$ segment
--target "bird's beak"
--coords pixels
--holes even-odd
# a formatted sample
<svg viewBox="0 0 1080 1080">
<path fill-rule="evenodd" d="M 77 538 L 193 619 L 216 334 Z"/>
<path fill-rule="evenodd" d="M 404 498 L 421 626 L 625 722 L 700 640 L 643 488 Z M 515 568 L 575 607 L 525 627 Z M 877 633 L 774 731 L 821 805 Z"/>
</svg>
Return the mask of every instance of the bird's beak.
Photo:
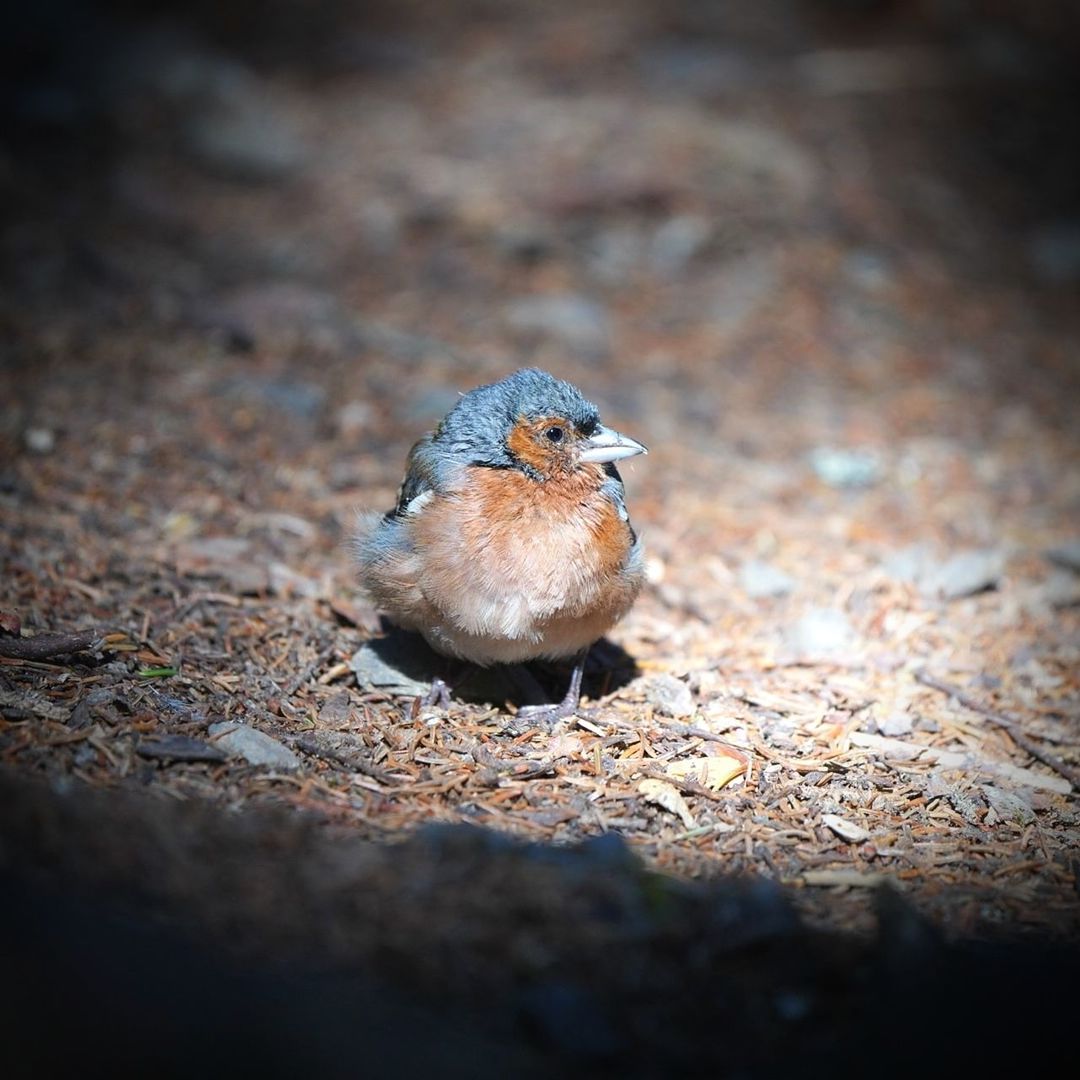
<svg viewBox="0 0 1080 1080">
<path fill-rule="evenodd" d="M 642 444 L 616 431 L 600 425 L 595 430 L 593 434 L 583 441 L 580 459 L 585 462 L 602 463 L 612 462 L 637 455 L 647 453 L 647 448 Z"/>
</svg>

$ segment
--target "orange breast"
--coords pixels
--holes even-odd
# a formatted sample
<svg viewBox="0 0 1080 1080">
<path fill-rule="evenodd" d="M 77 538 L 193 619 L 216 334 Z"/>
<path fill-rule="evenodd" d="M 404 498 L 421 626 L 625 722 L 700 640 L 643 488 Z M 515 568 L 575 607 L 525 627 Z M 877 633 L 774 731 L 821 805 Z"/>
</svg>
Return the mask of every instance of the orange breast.
<svg viewBox="0 0 1080 1080">
<path fill-rule="evenodd" d="M 464 611 L 464 625 L 487 625 L 494 617 L 490 607 L 502 605 L 507 625 L 589 612 L 609 604 L 608 592 L 617 585 L 632 543 L 632 533 L 613 502 L 599 490 L 605 476 L 599 466 L 589 466 L 572 475 L 538 482 L 514 470 L 472 469 L 458 493 L 438 500 L 419 516 L 414 535 L 425 565 L 424 589 L 444 611 Z"/>
</svg>

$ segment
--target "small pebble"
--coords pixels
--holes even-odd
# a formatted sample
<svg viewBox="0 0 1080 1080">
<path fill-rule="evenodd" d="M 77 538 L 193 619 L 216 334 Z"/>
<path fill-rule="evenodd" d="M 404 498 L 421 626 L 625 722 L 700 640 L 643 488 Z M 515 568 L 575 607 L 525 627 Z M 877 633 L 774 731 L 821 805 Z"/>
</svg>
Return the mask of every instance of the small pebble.
<svg viewBox="0 0 1080 1080">
<path fill-rule="evenodd" d="M 612 329 L 611 319 L 606 309 L 598 303 L 578 294 L 566 293 L 522 298 L 510 303 L 505 318 L 512 329 L 524 335 L 552 338 L 572 347 L 596 354 L 606 352 L 610 344 Z"/>
<path fill-rule="evenodd" d="M 920 591 L 929 596 L 937 595 L 947 599 L 955 599 L 975 594 L 996 586 L 1004 571 L 1005 559 L 1000 551 L 991 549 L 959 552 L 938 565 L 928 568 L 920 577 L 919 583 Z"/>
<path fill-rule="evenodd" d="M 692 694 L 687 684 L 670 674 L 664 673 L 652 677 L 647 681 L 645 689 L 646 699 L 661 714 L 676 718 L 690 716 L 696 711 Z"/>
<path fill-rule="evenodd" d="M 891 737 L 900 737 L 910 734 L 914 727 L 914 719 L 910 713 L 902 710 L 897 710 L 892 712 L 887 716 L 877 721 L 877 729 L 881 735 Z"/>
<path fill-rule="evenodd" d="M 686 214 L 672 217 L 658 227 L 651 240 L 649 252 L 649 262 L 654 271 L 663 276 L 672 276 L 683 270 L 707 245 L 712 235 L 712 226 L 707 218 Z"/>
<path fill-rule="evenodd" d="M 871 835 L 868 830 L 844 817 L 834 814 L 822 814 L 822 821 L 825 826 L 842 839 L 850 843 L 861 843 L 867 840 Z"/>
<path fill-rule="evenodd" d="M 1056 565 L 1075 572 L 1080 573 L 1080 538 L 1066 543 L 1046 551 L 1046 558 Z"/>
<path fill-rule="evenodd" d="M 877 454 L 869 450 L 828 447 L 819 447 L 810 452 L 809 459 L 811 467 L 819 479 L 828 486 L 839 489 L 849 489 L 869 487 L 881 480 L 883 471 L 882 464 Z"/>
<path fill-rule="evenodd" d="M 991 785 L 982 785 L 982 791 L 989 805 L 1003 821 L 1021 825 L 1028 825 L 1036 820 L 1036 816 L 1030 804 L 1017 793 L 1004 790 Z"/>
<path fill-rule="evenodd" d="M 822 656 L 834 656 L 848 651 L 854 644 L 855 632 L 844 612 L 831 608 L 814 608 L 803 615 L 789 630 L 787 637 L 789 647 L 798 655 L 803 657 Z"/>
<path fill-rule="evenodd" d="M 34 453 L 43 454 L 49 454 L 55 447 L 55 435 L 53 431 L 47 428 L 39 427 L 30 427 L 24 433 L 24 441 L 27 449 Z"/>
<path fill-rule="evenodd" d="M 999 549 L 972 549 L 957 552 L 941 560 L 926 544 L 915 544 L 895 552 L 882 563 L 882 570 L 891 577 L 915 585 L 924 596 L 956 600 L 996 586 L 1005 569 L 1005 555 Z"/>
<path fill-rule="evenodd" d="M 431 679 L 414 678 L 402 670 L 398 665 L 399 658 L 405 666 L 411 660 L 406 646 L 394 639 L 386 638 L 366 643 L 350 658 L 350 665 L 361 688 L 408 696 L 426 695 L 431 685 Z"/>
<path fill-rule="evenodd" d="M 287 747 L 267 734 L 247 725 L 232 721 L 224 721 L 210 725 L 209 732 L 214 745 L 232 756 L 240 756 L 253 765 L 284 769 L 300 768 L 300 759 Z"/>
<path fill-rule="evenodd" d="M 739 574 L 739 582 L 746 595 L 753 599 L 786 596 L 793 590 L 795 583 L 791 577 L 782 571 L 768 564 L 758 560 L 748 560 L 741 568 Z"/>
</svg>

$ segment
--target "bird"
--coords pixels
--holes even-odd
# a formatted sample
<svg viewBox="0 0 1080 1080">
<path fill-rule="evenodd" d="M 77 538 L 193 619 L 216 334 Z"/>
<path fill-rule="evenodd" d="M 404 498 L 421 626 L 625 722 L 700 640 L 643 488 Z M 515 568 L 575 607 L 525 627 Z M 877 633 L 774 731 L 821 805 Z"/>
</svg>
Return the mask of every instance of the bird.
<svg viewBox="0 0 1080 1080">
<path fill-rule="evenodd" d="M 412 447 L 394 508 L 384 514 L 362 513 L 354 544 L 361 583 L 377 607 L 397 625 L 420 633 L 437 653 L 479 666 L 574 658 L 569 687 L 561 703 L 519 708 L 518 715 L 547 724 L 577 714 L 585 661 L 590 647 L 629 611 L 644 582 L 643 544 L 630 522 L 617 462 L 647 452 L 645 445 L 600 423 L 599 411 L 575 386 L 537 368 L 523 368 L 498 381 L 465 392 L 439 424 Z M 449 689 L 437 678 L 426 701 L 449 705 Z"/>
</svg>

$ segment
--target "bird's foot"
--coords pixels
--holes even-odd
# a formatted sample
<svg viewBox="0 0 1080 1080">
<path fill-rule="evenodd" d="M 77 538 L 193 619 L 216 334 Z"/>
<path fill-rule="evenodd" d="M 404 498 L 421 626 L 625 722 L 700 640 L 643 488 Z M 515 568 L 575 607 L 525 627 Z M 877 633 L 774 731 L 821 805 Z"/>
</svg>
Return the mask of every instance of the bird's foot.
<svg viewBox="0 0 1080 1080">
<path fill-rule="evenodd" d="M 428 691 L 420 700 L 420 708 L 428 708 L 436 705 L 443 710 L 449 709 L 451 701 L 449 685 L 440 677 L 434 678 Z"/>
<path fill-rule="evenodd" d="M 566 699 L 556 704 L 521 706 L 518 710 L 511 726 L 519 734 L 530 728 L 539 727 L 549 731 L 560 721 L 574 717 L 580 713 L 578 699 L 571 700 Z"/>
<path fill-rule="evenodd" d="M 576 656 L 568 689 L 562 701 L 556 704 L 523 706 L 518 709 L 513 726 L 519 733 L 531 726 L 545 727 L 549 731 L 557 722 L 577 715 L 579 710 L 582 677 L 587 649 Z"/>
<path fill-rule="evenodd" d="M 517 716 L 533 721 L 550 725 L 560 720 L 574 716 L 577 712 L 577 703 L 562 702 L 557 704 L 524 706 L 518 709 Z"/>
</svg>

